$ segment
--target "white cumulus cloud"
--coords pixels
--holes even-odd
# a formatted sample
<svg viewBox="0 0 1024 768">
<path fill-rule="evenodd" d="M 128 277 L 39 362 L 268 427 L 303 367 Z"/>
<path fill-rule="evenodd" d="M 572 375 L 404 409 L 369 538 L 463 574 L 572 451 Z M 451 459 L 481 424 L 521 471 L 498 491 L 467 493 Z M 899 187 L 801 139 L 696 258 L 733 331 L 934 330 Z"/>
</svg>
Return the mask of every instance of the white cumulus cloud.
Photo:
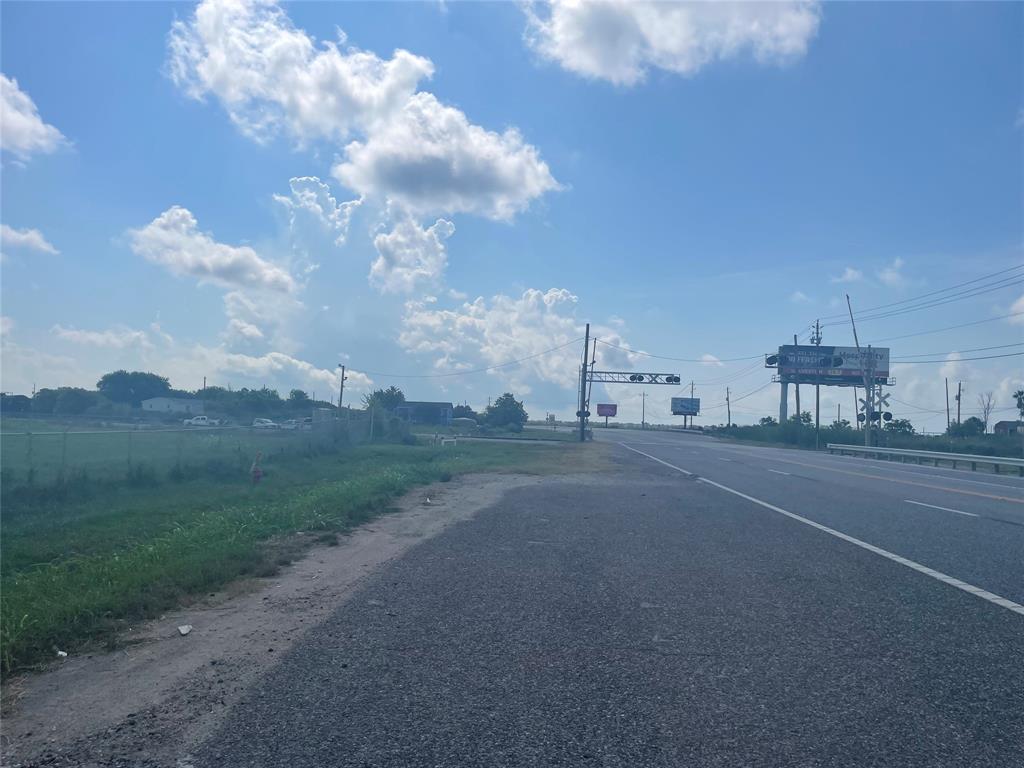
<svg viewBox="0 0 1024 768">
<path fill-rule="evenodd" d="M 799 290 L 795 290 L 790 296 L 790 301 L 799 304 L 808 303 L 812 300 L 806 294 Z"/>
<path fill-rule="evenodd" d="M 31 250 L 54 255 L 60 254 L 58 249 L 51 244 L 38 229 L 16 229 L 3 223 L 0 227 L 0 247 L 21 250 Z"/>
<path fill-rule="evenodd" d="M 499 134 L 470 123 L 463 111 L 442 104 L 431 93 L 421 92 L 410 98 L 402 110 L 370 133 L 366 141 L 355 141 L 347 145 L 345 159 L 334 167 L 333 175 L 358 193 L 397 201 L 407 208 L 424 214 L 466 212 L 506 221 L 527 208 L 532 200 L 559 186 L 536 148 L 526 143 L 517 129 L 510 128 Z"/>
<path fill-rule="evenodd" d="M 454 225 L 449 220 L 439 219 L 430 227 L 421 228 L 408 213 L 400 213 L 390 232 L 378 234 L 373 241 L 379 257 L 372 264 L 369 277 L 371 283 L 383 292 L 410 293 L 419 288 L 438 284 L 447 262 L 445 241 L 456 231 Z"/>
<path fill-rule="evenodd" d="M 784 62 L 804 55 L 819 26 L 820 10 L 817 2 L 664 2 L 637 0 L 553 0 L 539 5 L 527 5 L 527 43 L 542 56 L 581 76 L 602 79 L 621 85 L 633 85 L 643 80 L 650 69 L 655 68 L 682 75 L 693 75 L 708 64 L 750 53 L 760 63 Z"/>
<path fill-rule="evenodd" d="M 290 194 L 286 196 L 282 195 L 274 195 L 274 200 L 283 206 L 289 215 L 289 224 L 293 237 L 301 241 L 307 240 L 310 234 L 329 235 L 336 246 L 345 244 L 352 215 L 362 202 L 361 198 L 339 204 L 331 193 L 329 186 L 316 177 L 296 177 L 289 180 Z"/>
<path fill-rule="evenodd" d="M 0 148 L 10 152 L 22 161 L 27 161 L 34 154 L 50 154 L 67 143 L 62 133 L 55 127 L 43 121 L 32 98 L 20 89 L 16 80 L 0 73 Z"/>
<path fill-rule="evenodd" d="M 210 235 L 199 230 L 197 221 L 191 212 L 181 206 L 173 206 L 144 227 L 128 231 L 133 252 L 179 276 L 185 275 L 225 287 L 247 287 L 288 293 L 296 288 L 295 281 L 286 270 L 262 258 L 250 246 L 233 246 L 217 242 Z"/>
<path fill-rule="evenodd" d="M 203 0 L 189 20 L 175 22 L 170 33 L 168 68 L 172 80 L 193 97 L 215 96 L 244 133 L 260 141 L 283 131 L 302 144 L 318 139 L 332 141 L 342 152 L 333 175 L 359 194 L 397 202 L 414 212 L 443 214 L 464 211 L 504 220 L 525 209 L 534 198 L 559 187 L 546 164 L 514 127 L 499 133 L 472 124 L 461 110 L 442 104 L 432 93 L 417 90 L 420 81 L 433 75 L 433 64 L 427 59 L 398 49 L 389 59 L 335 42 L 320 43 L 293 24 L 276 3 L 233 0 Z"/>
<path fill-rule="evenodd" d="M 857 282 L 863 279 L 863 273 L 860 271 L 851 267 L 847 266 L 841 275 L 831 278 L 831 282 L 836 283 L 848 283 Z"/>
<path fill-rule="evenodd" d="M 1013 314 L 1017 316 L 1008 318 L 1008 322 L 1012 324 L 1024 324 L 1024 295 L 1022 295 L 1010 306 L 1009 314 Z"/>
<path fill-rule="evenodd" d="M 904 261 L 897 257 L 888 265 L 878 272 L 878 279 L 884 284 L 890 287 L 899 287 L 905 283 L 905 278 L 901 271 L 904 265 Z"/>
<path fill-rule="evenodd" d="M 137 347 L 148 348 L 152 345 L 146 332 L 123 327 L 119 327 L 97 331 L 67 327 L 57 324 L 52 327 L 51 332 L 59 339 L 81 345 L 119 350 Z"/>
</svg>

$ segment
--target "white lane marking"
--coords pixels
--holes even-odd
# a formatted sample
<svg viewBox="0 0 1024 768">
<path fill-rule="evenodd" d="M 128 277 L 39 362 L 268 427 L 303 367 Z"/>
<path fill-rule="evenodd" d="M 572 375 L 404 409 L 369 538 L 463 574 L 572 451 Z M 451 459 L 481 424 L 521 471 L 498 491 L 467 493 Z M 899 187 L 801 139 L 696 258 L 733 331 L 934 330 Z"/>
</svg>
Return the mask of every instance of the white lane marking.
<svg viewBox="0 0 1024 768">
<path fill-rule="evenodd" d="M 633 448 L 621 442 L 618 444 L 627 449 L 650 459 L 689 476 L 693 476 L 693 473 L 662 460 L 656 457 Z"/>
<path fill-rule="evenodd" d="M 791 473 L 772 469 L 769 468 L 767 471 L 777 474 L 789 476 L 791 475 Z"/>
<path fill-rule="evenodd" d="M 907 503 L 939 510 L 955 513 L 961 515 L 972 517 L 980 517 L 977 514 L 931 504 L 910 500 L 903 500 Z"/>
<path fill-rule="evenodd" d="M 951 586 L 955 587 L 1013 612 L 1024 615 L 1024 606 L 1005 598 L 942 573 L 836 530 L 753 497 L 701 476 L 697 481 L 711 485 L 836 537 Z"/>
<path fill-rule="evenodd" d="M 718 458 L 720 460 L 730 462 L 734 460 L 728 458 L 722 457 L 715 457 Z"/>
</svg>

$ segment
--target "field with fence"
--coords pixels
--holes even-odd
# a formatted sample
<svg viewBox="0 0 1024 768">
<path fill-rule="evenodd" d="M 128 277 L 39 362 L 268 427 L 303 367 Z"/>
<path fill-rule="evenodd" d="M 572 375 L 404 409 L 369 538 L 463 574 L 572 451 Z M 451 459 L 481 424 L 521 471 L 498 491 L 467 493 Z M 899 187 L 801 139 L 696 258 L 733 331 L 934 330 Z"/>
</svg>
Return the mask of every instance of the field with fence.
<svg viewBox="0 0 1024 768">
<path fill-rule="evenodd" d="M 355 420 L 326 429 L 303 431 L 237 429 L 56 431 L 34 421 L 31 437 L 8 421 L 3 438 L 3 534 L 0 538 L 0 668 L 4 675 L 54 658 L 57 650 L 73 652 L 101 641 L 114 643 L 129 623 L 167 611 L 191 595 L 202 594 L 242 575 L 267 575 L 296 555 L 296 531 L 309 532 L 300 542 L 331 541 L 340 532 L 387 510 L 394 498 L 417 484 L 448 480 L 458 474 L 480 470 L 550 472 L 580 465 L 579 446 L 534 444 L 533 448 L 478 441 L 441 446 L 421 438 L 418 446 L 402 424 L 377 423 L 374 442 L 369 444 L 369 425 Z M 262 452 L 264 476 L 254 484 L 249 471 L 255 453 Z"/>
</svg>

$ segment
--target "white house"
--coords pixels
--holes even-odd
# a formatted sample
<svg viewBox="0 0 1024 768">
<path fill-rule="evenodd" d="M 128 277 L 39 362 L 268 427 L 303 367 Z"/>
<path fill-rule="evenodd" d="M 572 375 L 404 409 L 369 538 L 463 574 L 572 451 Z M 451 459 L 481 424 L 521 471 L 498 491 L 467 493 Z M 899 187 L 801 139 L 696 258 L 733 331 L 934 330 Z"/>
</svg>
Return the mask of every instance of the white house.
<svg viewBox="0 0 1024 768">
<path fill-rule="evenodd" d="M 141 401 L 142 409 L 147 412 L 198 415 L 204 413 L 204 404 L 203 400 L 169 397 L 156 397 Z"/>
</svg>

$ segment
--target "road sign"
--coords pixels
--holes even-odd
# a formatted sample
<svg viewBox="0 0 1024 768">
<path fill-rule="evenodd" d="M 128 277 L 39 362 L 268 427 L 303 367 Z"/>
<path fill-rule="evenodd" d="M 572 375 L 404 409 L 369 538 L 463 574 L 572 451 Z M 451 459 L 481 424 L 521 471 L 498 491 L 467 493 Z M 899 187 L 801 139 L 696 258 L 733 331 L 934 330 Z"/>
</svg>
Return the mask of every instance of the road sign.
<svg viewBox="0 0 1024 768">
<path fill-rule="evenodd" d="M 700 398 L 691 398 L 673 397 L 671 400 L 671 411 L 673 415 L 695 416 L 699 415 L 700 405 Z"/>
<path fill-rule="evenodd" d="M 777 367 L 780 381 L 787 383 L 864 386 L 864 368 L 872 370 L 875 383 L 887 383 L 889 376 L 889 347 L 870 348 L 871 358 L 868 358 L 868 348 L 826 346 L 800 345 L 780 345 L 777 355 L 770 355 L 766 360 L 766 367 Z"/>
<path fill-rule="evenodd" d="M 597 406 L 597 415 L 605 417 L 613 417 L 617 416 L 617 404 L 599 404 Z"/>
</svg>

